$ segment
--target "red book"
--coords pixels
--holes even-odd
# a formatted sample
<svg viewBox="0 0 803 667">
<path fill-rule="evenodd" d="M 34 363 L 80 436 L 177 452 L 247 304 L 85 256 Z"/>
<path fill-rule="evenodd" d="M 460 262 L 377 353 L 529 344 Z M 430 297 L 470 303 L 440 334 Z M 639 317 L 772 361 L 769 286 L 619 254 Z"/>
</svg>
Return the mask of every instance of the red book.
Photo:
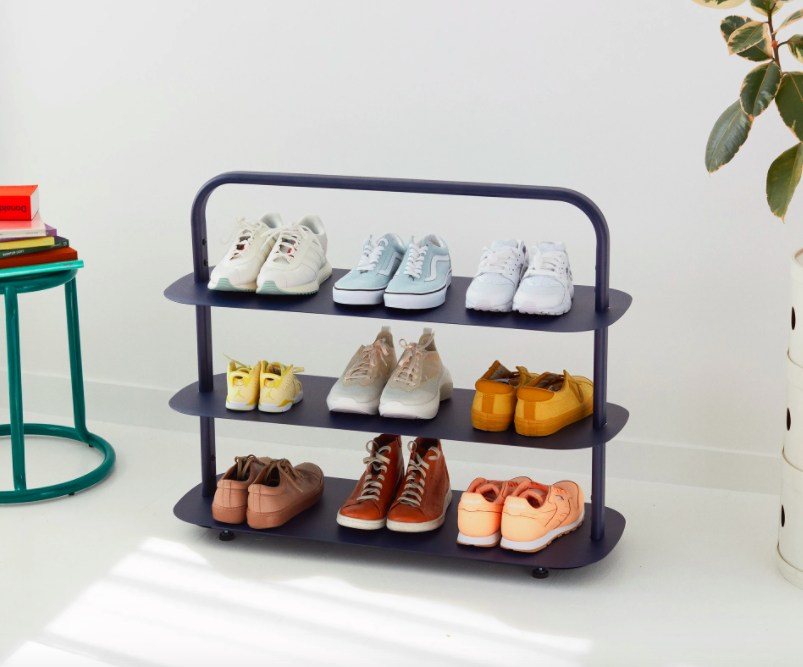
<svg viewBox="0 0 803 667">
<path fill-rule="evenodd" d="M 68 246 L 68 247 L 53 249 L 31 254 L 18 256 L 0 260 L 0 270 L 4 269 L 45 264 L 56 262 L 64 262 L 78 259 L 77 251 Z"/>
<path fill-rule="evenodd" d="M 30 185 L 28 186 L 0 186 L 0 220 L 24 220 L 28 221 L 32 220 L 39 208 L 39 198 L 38 185 Z"/>
</svg>

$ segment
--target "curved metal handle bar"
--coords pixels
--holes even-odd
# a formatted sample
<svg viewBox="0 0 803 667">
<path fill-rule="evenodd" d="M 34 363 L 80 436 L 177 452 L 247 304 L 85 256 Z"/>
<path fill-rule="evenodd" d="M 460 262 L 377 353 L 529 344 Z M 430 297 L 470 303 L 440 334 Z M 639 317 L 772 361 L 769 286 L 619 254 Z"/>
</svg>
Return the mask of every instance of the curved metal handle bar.
<svg viewBox="0 0 803 667">
<path fill-rule="evenodd" d="M 203 185 L 194 199 L 191 216 L 193 248 L 194 278 L 196 282 L 207 282 L 209 278 L 206 234 L 206 208 L 209 197 L 215 189 L 226 184 L 243 184 L 314 188 L 412 193 L 561 201 L 571 204 L 581 210 L 591 220 L 596 236 L 596 277 L 595 306 L 596 312 L 605 312 L 609 306 L 609 230 L 603 214 L 593 201 L 577 191 L 554 187 L 401 179 L 256 172 L 226 172 L 213 178 Z"/>
</svg>

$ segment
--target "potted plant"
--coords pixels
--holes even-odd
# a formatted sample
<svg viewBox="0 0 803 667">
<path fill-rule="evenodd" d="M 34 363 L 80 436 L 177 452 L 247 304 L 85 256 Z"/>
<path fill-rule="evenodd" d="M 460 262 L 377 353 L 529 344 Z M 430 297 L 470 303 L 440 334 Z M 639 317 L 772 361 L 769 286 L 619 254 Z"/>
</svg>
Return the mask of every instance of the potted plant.
<svg viewBox="0 0 803 667">
<path fill-rule="evenodd" d="M 757 64 L 745 76 L 737 100 L 728 107 L 716 121 L 706 145 L 705 164 L 709 173 L 713 173 L 732 160 L 748 137 L 754 121 L 775 102 L 781 119 L 795 136 L 796 143 L 776 158 L 769 167 L 766 182 L 767 201 L 773 214 L 783 220 L 800 181 L 803 165 L 803 71 L 782 71 L 780 52 L 785 48 L 797 60 L 803 63 L 803 34 L 789 34 L 791 26 L 803 18 L 803 8 L 793 11 L 782 18 L 778 15 L 791 0 L 749 0 L 749 5 L 759 16 L 729 15 L 722 20 L 720 29 L 729 53 Z M 791 262 L 793 279 L 790 341 L 787 360 L 787 395 L 786 428 L 782 461 L 781 507 L 779 521 L 778 564 L 783 575 L 794 584 L 803 587 L 803 322 L 798 327 L 796 313 L 803 314 L 803 250 L 795 253 Z M 699 4 L 722 9 L 744 5 L 748 0 L 693 0 Z"/>
</svg>

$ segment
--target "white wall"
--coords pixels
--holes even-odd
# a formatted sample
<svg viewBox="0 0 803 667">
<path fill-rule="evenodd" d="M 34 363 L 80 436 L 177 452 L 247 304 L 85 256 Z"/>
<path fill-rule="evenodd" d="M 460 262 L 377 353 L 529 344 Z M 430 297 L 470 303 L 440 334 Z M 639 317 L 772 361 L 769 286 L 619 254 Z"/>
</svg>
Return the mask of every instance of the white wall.
<svg viewBox="0 0 803 667">
<path fill-rule="evenodd" d="M 612 237 L 612 285 L 634 295 L 634 307 L 610 333 L 610 398 L 631 410 L 631 422 L 608 456 L 613 472 L 644 479 L 691 480 L 735 489 L 749 483 L 774 491 L 784 416 L 789 256 L 803 241 L 803 194 L 793 203 L 785 226 L 770 215 L 764 199 L 764 175 L 772 159 L 795 142 L 773 108 L 757 120 L 751 137 L 733 163 L 709 178 L 702 163 L 707 134 L 718 115 L 735 99 L 749 63 L 727 55 L 717 24 L 725 14 L 683 0 L 575 0 L 571 2 L 154 2 L 121 3 L 8 0 L 0 3 L 0 183 L 40 183 L 43 217 L 73 241 L 87 265 L 78 278 L 85 364 L 92 417 L 195 429 L 195 421 L 169 414 L 164 398 L 195 378 L 194 312 L 162 298 L 164 287 L 191 270 L 188 209 L 199 186 L 216 173 L 235 169 L 463 180 L 568 186 L 587 193 L 607 215 Z M 559 204 L 227 186 L 216 193 L 208 206 L 212 262 L 223 254 L 215 239 L 226 236 L 235 217 L 277 210 L 290 220 L 315 211 L 329 228 L 332 265 L 352 266 L 368 233 L 441 234 L 451 246 L 455 274 L 472 275 L 482 246 L 497 237 L 566 240 L 578 282 L 593 281 L 593 232 L 581 213 Z M 379 322 L 231 311 L 214 313 L 216 369 L 224 370 L 223 352 L 248 362 L 263 357 L 304 365 L 311 373 L 337 375 L 358 344 L 372 339 Z M 438 326 L 437 339 L 458 386 L 469 387 L 492 361 L 591 375 L 592 337 L 486 331 Z M 68 371 L 62 295 L 52 291 L 22 298 L 26 407 L 40 411 L 69 409 L 59 390 Z M 363 443 L 364 435 L 280 429 L 254 437 Z M 507 460 L 563 462 L 546 453 L 505 450 Z M 398 337 L 418 336 L 418 326 L 393 325 Z M 456 449 L 492 460 L 498 450 Z"/>
</svg>

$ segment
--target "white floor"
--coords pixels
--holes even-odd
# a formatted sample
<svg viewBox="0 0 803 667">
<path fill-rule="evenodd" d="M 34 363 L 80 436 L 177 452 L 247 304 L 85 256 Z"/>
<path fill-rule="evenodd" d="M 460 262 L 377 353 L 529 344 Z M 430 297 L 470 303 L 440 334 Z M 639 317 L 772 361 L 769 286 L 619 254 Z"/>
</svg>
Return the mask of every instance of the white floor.
<svg viewBox="0 0 803 667">
<path fill-rule="evenodd" d="M 493 665 L 498 664 L 604 666 L 803 665 L 803 592 L 784 581 L 775 566 L 779 500 L 773 496 L 609 479 L 608 504 L 625 514 L 628 524 L 623 539 L 608 559 L 582 570 L 552 572 L 548 580 L 534 580 L 522 569 L 279 539 L 242 537 L 225 544 L 212 532 L 179 522 L 171 513 L 176 500 L 199 480 L 197 439 L 190 434 L 93 423 L 92 429 L 115 445 L 119 461 L 112 475 L 98 486 L 72 497 L 30 505 L 0 506 L 0 664 L 10 667 L 80 665 L 162 666 L 250 664 L 295 665 Z M 293 461 L 316 460 L 330 476 L 359 476 L 362 453 L 314 447 L 267 446 L 245 441 L 224 440 L 217 443 L 221 470 L 234 454 L 285 455 Z M 97 454 L 83 445 L 39 439 L 28 447 L 31 486 L 63 480 L 88 470 Z M 546 482 L 558 480 L 560 473 L 481 467 L 453 461 L 449 465 L 454 487 L 463 488 L 476 475 L 499 477 L 528 473 Z M 10 487 L 9 444 L 5 438 L 0 445 L 0 486 Z M 310 438 L 326 438 L 326 431 L 310 430 Z M 367 438 L 355 433 L 356 448 Z"/>
</svg>

